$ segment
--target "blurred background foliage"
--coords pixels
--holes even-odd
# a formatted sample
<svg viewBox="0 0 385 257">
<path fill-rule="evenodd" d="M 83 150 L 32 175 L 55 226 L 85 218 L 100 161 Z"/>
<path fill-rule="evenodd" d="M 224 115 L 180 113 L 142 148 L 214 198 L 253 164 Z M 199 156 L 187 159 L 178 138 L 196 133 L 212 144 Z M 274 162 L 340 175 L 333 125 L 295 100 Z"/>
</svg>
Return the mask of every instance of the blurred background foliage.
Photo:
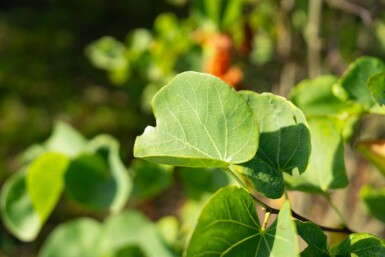
<svg viewBox="0 0 385 257">
<path fill-rule="evenodd" d="M 237 89 L 250 89 L 258 92 L 269 91 L 285 96 L 297 83 L 306 78 L 313 78 L 321 74 L 341 75 L 349 63 L 363 55 L 370 55 L 385 59 L 385 1 L 381 0 L 296 0 L 230 0 L 125 0 L 86 0 L 82 1 L 64 0 L 4 1 L 0 2 L 0 187 L 11 173 L 19 169 L 22 162 L 19 154 L 33 144 L 42 142 L 49 137 L 56 121 L 60 120 L 71 124 L 87 138 L 103 133 L 111 134 L 120 142 L 122 158 L 127 167 L 132 160 L 132 150 L 135 137 L 142 132 L 145 126 L 154 122 L 150 105 L 151 97 L 176 74 L 186 70 L 204 71 L 220 77 Z M 159 224 L 175 222 L 168 215 L 174 214 L 182 205 L 184 196 L 199 201 L 203 199 L 202 192 L 210 193 L 220 186 L 229 183 L 228 178 L 215 171 L 197 170 L 200 176 L 191 176 L 188 171 L 181 169 L 174 173 L 168 167 L 147 165 L 134 160 L 129 168 L 134 184 L 130 205 L 140 209 L 154 220 L 167 217 Z M 36 244 L 23 244 L 7 234 L 1 224 L 0 247 L 4 247 L 6 256 L 34 256 L 50 230 L 58 223 L 82 215 L 92 216 L 101 219 L 105 213 L 95 213 L 76 207 L 64 200 L 53 214 Z M 375 128 L 366 133 L 379 137 L 384 136 L 385 132 L 376 128 L 376 122 L 366 122 Z M 188 213 L 194 202 L 185 204 L 180 211 Z M 157 181 L 148 185 L 149 180 Z"/>
</svg>

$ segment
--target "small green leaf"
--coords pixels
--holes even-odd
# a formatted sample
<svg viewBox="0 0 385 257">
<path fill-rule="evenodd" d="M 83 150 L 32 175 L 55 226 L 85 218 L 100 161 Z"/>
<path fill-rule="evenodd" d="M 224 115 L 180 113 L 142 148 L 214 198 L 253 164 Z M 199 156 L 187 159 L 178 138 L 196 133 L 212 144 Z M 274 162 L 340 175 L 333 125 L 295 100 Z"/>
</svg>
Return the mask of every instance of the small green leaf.
<svg viewBox="0 0 385 257">
<path fill-rule="evenodd" d="M 98 222 L 88 218 L 82 218 L 59 225 L 49 236 L 45 242 L 38 256 L 41 257 L 69 257 L 67 256 L 76 257 L 100 257 L 105 246 L 104 242 L 101 240 L 102 226 Z"/>
<path fill-rule="evenodd" d="M 284 189 L 283 172 L 291 174 L 294 169 L 301 173 L 305 170 L 308 163 L 311 149 L 310 140 L 310 135 L 305 117 L 301 111 L 290 102 L 281 97 L 268 93 L 259 94 L 249 91 L 240 91 L 245 98 L 253 110 L 257 118 L 260 130 L 260 137 L 259 148 L 255 157 L 250 161 L 246 163 L 229 166 L 233 171 L 241 173 L 247 178 L 257 191 L 270 198 L 278 198 L 282 196 Z"/>
<path fill-rule="evenodd" d="M 304 80 L 297 85 L 290 94 L 290 100 L 305 113 L 306 116 L 313 115 L 321 115 L 336 114 L 343 111 L 352 105 L 347 102 L 345 102 L 336 97 L 332 92 L 332 87 L 337 81 L 337 77 L 329 75 L 321 76 L 314 79 L 308 80 Z"/>
<path fill-rule="evenodd" d="M 226 167 L 233 164 L 246 162 L 254 156 L 258 147 L 258 127 L 256 119 L 252 111 L 242 96 L 224 82 L 214 76 L 192 72 L 186 72 L 176 76 L 172 81 L 158 92 L 153 99 L 152 104 L 157 122 L 157 127 L 147 127 L 142 135 L 137 137 L 134 148 L 134 155 L 139 158 L 164 164 L 193 167 Z"/>
<path fill-rule="evenodd" d="M 378 104 L 383 105 L 385 104 L 385 74 L 384 72 L 373 76 L 369 79 L 368 84 L 367 84 L 369 88 L 372 93 L 373 97 L 374 97 Z"/>
<path fill-rule="evenodd" d="M 32 162 L 28 168 L 26 180 L 28 192 L 35 210 L 38 212 L 41 223 L 45 222 L 55 207 L 62 193 L 64 186 L 64 175 L 68 166 L 69 160 L 65 155 L 49 152 L 40 156 Z"/>
<path fill-rule="evenodd" d="M 297 220 L 295 221 L 298 233 L 301 237 L 309 246 L 301 253 L 301 257 L 305 256 L 322 257 L 330 257 L 329 253 L 326 235 L 323 232 L 317 225 L 311 222 L 304 222 Z"/>
<path fill-rule="evenodd" d="M 45 143 L 45 147 L 47 151 L 58 152 L 70 156 L 70 157 L 75 156 L 84 150 L 88 141 L 77 131 L 73 128 L 67 124 L 62 122 L 57 122 L 54 127 L 53 132 L 49 139 Z"/>
<path fill-rule="evenodd" d="M 133 180 L 133 186 L 132 197 L 140 198 L 144 199 L 146 198 L 150 198 L 155 196 L 170 186 L 171 186 L 173 178 L 172 179 L 173 169 L 171 166 L 162 165 L 148 162 L 142 160 L 136 159 L 131 164 L 129 169 L 131 173 Z"/>
<path fill-rule="evenodd" d="M 38 234 L 42 226 L 39 215 L 33 206 L 29 194 L 28 196 L 26 181 L 26 175 L 25 170 L 20 170 L 7 179 L 2 188 L 1 193 L 1 209 L 1 216 L 4 224 L 9 231 L 20 240 L 29 242 L 34 240 Z"/>
<path fill-rule="evenodd" d="M 344 161 L 344 150 L 343 146 L 344 142 L 339 130 L 339 120 L 331 117 L 314 117 L 308 119 L 311 135 L 311 141 L 313 147 L 309 164 L 305 172 L 300 175 L 295 173 L 292 177 L 288 176 L 285 176 L 285 180 L 289 189 L 303 191 L 311 193 L 325 193 L 329 190 L 342 188 L 347 186 L 348 182 Z"/>
<path fill-rule="evenodd" d="M 130 245 L 136 245 L 141 249 L 146 257 L 173 257 L 173 256 L 166 246 L 154 223 L 153 223 L 140 213 L 135 211 L 126 211 L 110 217 L 105 221 L 103 233 L 105 241 L 108 242 L 108 249 L 113 252 L 116 252 Z"/>
<path fill-rule="evenodd" d="M 115 139 L 105 135 L 101 135 L 89 142 L 89 151 L 78 156 L 72 160 L 65 175 L 66 191 L 71 198 L 86 207 L 100 211 L 109 209 L 113 212 L 119 212 L 124 206 L 131 190 L 131 182 L 128 176 L 128 172 L 119 157 L 118 144 Z"/>
<path fill-rule="evenodd" d="M 385 188 L 380 189 L 376 189 L 368 185 L 365 185 L 360 191 L 360 197 L 366 208 L 366 209 L 371 215 L 384 223 L 385 223 Z"/>
<path fill-rule="evenodd" d="M 372 95 L 367 85 L 369 78 L 379 73 L 385 72 L 385 64 L 379 59 L 371 57 L 361 57 L 351 64 L 348 69 L 341 78 L 334 86 L 333 91 L 337 97 L 343 100 L 351 100 L 361 104 L 364 108 L 369 109 L 376 105 Z"/>
<path fill-rule="evenodd" d="M 352 256 L 361 257 L 385 257 L 385 242 L 382 240 L 372 235 L 365 233 L 354 233 L 349 235 L 346 239 L 336 246 L 331 249 L 332 256 L 339 257 L 348 257 Z"/>
<path fill-rule="evenodd" d="M 184 254 L 185 257 L 206 256 L 235 256 L 244 257 L 253 256 L 257 257 L 274 256 L 287 256 L 285 257 L 297 256 L 298 248 L 296 236 L 296 228 L 291 216 L 290 202 L 286 202 L 282 207 L 277 220 L 270 227 L 265 230 L 261 228 L 252 196 L 243 189 L 235 187 L 227 187 L 217 191 L 205 206 L 199 218 L 198 223 L 193 233 L 187 248 Z"/>
<path fill-rule="evenodd" d="M 105 36 L 87 46 L 86 51 L 85 50 L 87 56 L 95 66 L 101 69 L 109 70 L 113 70 L 120 69 L 127 67 L 128 63 L 125 57 L 125 53 L 126 49 L 124 44 L 112 37 L 108 36 Z"/>
<path fill-rule="evenodd" d="M 241 17 L 242 13 L 242 9 L 244 2 L 243 0 L 234 0 L 230 1 L 226 0 L 219 0 L 215 1 L 209 0 L 198 0 L 193 2 L 196 4 L 192 7 L 194 12 L 199 15 L 199 18 L 206 22 L 208 21 L 215 25 L 219 30 L 224 31 Z"/>
</svg>

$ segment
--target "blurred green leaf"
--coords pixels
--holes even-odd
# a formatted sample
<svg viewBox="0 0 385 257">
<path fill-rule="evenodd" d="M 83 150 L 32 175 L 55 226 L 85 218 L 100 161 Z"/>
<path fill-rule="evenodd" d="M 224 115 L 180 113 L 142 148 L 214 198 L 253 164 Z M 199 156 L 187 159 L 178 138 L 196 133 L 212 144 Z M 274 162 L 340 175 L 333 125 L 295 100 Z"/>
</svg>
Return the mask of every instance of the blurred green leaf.
<svg viewBox="0 0 385 257">
<path fill-rule="evenodd" d="M 121 249 L 116 253 L 112 256 L 115 257 L 147 257 L 143 252 L 140 247 L 136 246 L 128 246 Z M 103 255 L 102 257 L 104 257 Z"/>
<path fill-rule="evenodd" d="M 108 244 L 109 249 L 114 252 L 119 251 L 129 245 L 137 245 L 143 252 L 146 257 L 173 257 L 172 253 L 167 248 L 162 240 L 162 238 L 154 224 L 139 212 L 133 211 L 126 211 L 110 217 L 105 221 L 103 235 L 104 233 L 104 238 Z"/>
<path fill-rule="evenodd" d="M 112 37 L 108 36 L 105 36 L 87 46 L 86 51 L 87 56 L 95 66 L 101 69 L 110 70 L 115 70 L 119 69 L 126 68 L 129 64 L 125 56 L 126 48 L 124 44 Z"/>
<path fill-rule="evenodd" d="M 116 184 L 108 171 L 108 167 L 106 162 L 100 155 L 86 154 L 82 154 L 72 160 L 65 175 L 66 191 L 71 198 L 81 204 L 89 208 L 100 211 L 106 209 L 108 209 L 112 202 L 116 193 Z"/>
<path fill-rule="evenodd" d="M 66 191 L 71 198 L 81 204 L 89 208 L 100 211 L 109 209 L 113 212 L 119 212 L 124 206 L 131 190 L 131 181 L 128 176 L 128 172 L 119 157 L 118 144 L 112 137 L 105 135 L 101 135 L 90 141 L 89 146 L 89 151 L 78 156 L 72 160 L 65 175 Z"/>
<path fill-rule="evenodd" d="M 304 173 L 291 176 L 285 176 L 285 180 L 289 189 L 303 191 L 311 193 L 327 193 L 328 190 L 342 188 L 348 186 L 348 181 L 346 173 L 344 158 L 344 142 L 339 130 L 340 122 L 338 119 L 330 117 L 313 117 L 308 119 L 311 137 L 312 151 L 309 165 Z"/>
<path fill-rule="evenodd" d="M 385 257 L 385 242 L 382 240 L 374 236 L 367 233 L 354 233 L 349 235 L 346 239 L 339 244 L 335 246 L 331 249 L 332 256 L 339 257 L 348 257 L 352 256 L 359 257 Z"/>
<path fill-rule="evenodd" d="M 378 104 L 383 105 L 385 104 L 385 73 L 380 73 L 370 77 L 370 78 L 367 84 L 369 88 L 372 93 L 373 97 L 374 97 Z"/>
<path fill-rule="evenodd" d="M 28 168 L 26 178 L 27 189 L 35 210 L 38 212 L 42 225 L 47 219 L 55 207 L 62 193 L 64 186 L 64 175 L 68 166 L 69 160 L 66 156 L 58 153 L 49 152 L 40 156 L 33 161 Z"/>
<path fill-rule="evenodd" d="M 54 127 L 52 135 L 48 139 L 44 144 L 47 151 L 58 152 L 66 155 L 70 157 L 75 156 L 84 150 L 88 141 L 77 131 L 69 125 L 63 122 L 57 122 Z"/>
<path fill-rule="evenodd" d="M 102 239 L 102 226 L 98 222 L 88 218 L 82 218 L 76 220 L 61 224 L 51 233 L 40 250 L 39 257 L 69 257 L 67 256 L 76 257 L 101 257 L 106 246 L 104 241 Z"/>
<path fill-rule="evenodd" d="M 376 166 L 381 173 L 385 176 L 385 140 L 367 140 L 363 141 L 357 142 L 356 149 L 363 155 Z"/>
<path fill-rule="evenodd" d="M 242 10 L 244 1 L 242 0 L 195 0 L 194 3 L 193 10 L 198 16 L 202 20 L 208 22 L 208 21 L 215 25 L 219 30 L 224 31 L 230 26 L 242 17 Z"/>
<path fill-rule="evenodd" d="M 153 99 L 152 104 L 157 122 L 157 127 L 147 127 L 142 135 L 136 138 L 134 149 L 134 155 L 139 158 L 164 164 L 194 167 L 225 167 L 231 164 L 246 162 L 254 156 L 258 146 L 258 126 L 252 111 L 241 95 L 224 82 L 214 76 L 192 72 L 186 72 L 176 76 L 172 81 L 158 92 Z"/>
<path fill-rule="evenodd" d="M 308 245 L 306 249 L 301 253 L 301 257 L 309 256 L 310 257 L 330 257 L 329 253 L 326 235 L 323 232 L 317 225 L 311 222 L 304 222 L 297 220 L 295 221 L 298 233 L 298 234 Z"/>
<path fill-rule="evenodd" d="M 213 193 L 220 188 L 229 185 L 230 181 L 229 177 L 223 170 L 219 169 L 192 168 L 184 167 L 181 168 L 179 173 L 181 177 L 181 181 L 183 186 L 183 190 L 187 197 L 197 200 L 201 200 L 205 193 Z"/>
<path fill-rule="evenodd" d="M 366 109 L 375 111 L 377 105 L 367 85 L 368 81 L 372 76 L 385 71 L 385 64 L 379 59 L 371 57 L 361 57 L 351 64 L 348 69 L 340 79 L 333 87 L 333 92 L 336 96 L 345 101 L 350 100 L 354 101 L 362 105 Z"/>
<path fill-rule="evenodd" d="M 337 82 L 337 77 L 330 75 L 323 75 L 325 76 L 320 76 L 314 79 L 301 81 L 292 91 L 290 94 L 290 100 L 305 113 L 306 116 L 313 115 L 335 115 L 342 112 L 346 112 L 353 104 L 340 99 L 333 95 L 332 90 L 333 85 Z"/>
<path fill-rule="evenodd" d="M 171 166 L 162 165 L 148 162 L 140 160 L 134 160 L 131 164 L 129 169 L 133 178 L 133 187 L 132 196 L 138 198 L 150 198 L 155 196 L 162 191 L 170 186 L 171 186 L 173 178 L 172 179 L 173 169 Z"/>
<path fill-rule="evenodd" d="M 291 216 L 290 202 L 285 202 L 281 209 L 277 219 L 270 227 L 265 230 L 261 228 L 252 196 L 244 189 L 235 187 L 227 187 L 218 191 L 209 201 L 205 206 L 199 218 L 198 223 L 193 233 L 185 252 L 185 257 L 200 256 L 209 253 L 218 256 L 250 256 L 250 249 L 253 256 L 298 256 L 298 250 L 296 228 Z"/>
<path fill-rule="evenodd" d="M 241 91 L 241 93 L 254 111 L 260 128 L 260 137 L 259 148 L 255 157 L 250 161 L 246 163 L 231 166 L 231 169 L 244 175 L 256 189 L 259 192 L 270 198 L 278 198 L 282 196 L 284 190 L 283 171 L 290 174 L 295 170 L 301 173 L 306 169 L 309 159 L 311 150 L 309 129 L 305 118 L 302 112 L 290 102 L 281 97 L 268 93 L 259 94 L 249 91 Z"/>
<path fill-rule="evenodd" d="M 121 159 L 119 151 L 120 149 L 120 145 L 116 139 L 108 135 L 100 135 L 92 139 L 89 143 L 89 147 L 91 151 L 102 156 L 108 167 L 108 171 L 114 182 L 116 188 L 116 192 L 113 200 L 111 204 L 110 209 L 113 213 L 118 212 L 123 209 L 129 196 L 132 189 L 132 181 L 129 176 L 128 171 Z"/>
<path fill-rule="evenodd" d="M 5 226 L 14 236 L 23 241 L 33 241 L 37 236 L 41 228 L 42 224 L 40 220 L 39 214 L 34 208 L 30 197 L 28 194 L 26 182 L 26 174 L 24 169 L 15 173 L 6 180 L 1 190 L 1 216 Z"/>
<path fill-rule="evenodd" d="M 385 188 L 377 189 L 376 189 L 369 185 L 365 185 L 360 191 L 360 197 L 366 209 L 371 215 L 384 223 L 385 223 L 385 207 L 384 203 L 385 201 Z"/>
<path fill-rule="evenodd" d="M 164 240 L 169 246 L 173 246 L 178 242 L 179 232 L 179 221 L 177 217 L 173 216 L 165 216 L 160 219 L 156 222 L 156 226 L 161 235 Z"/>
</svg>

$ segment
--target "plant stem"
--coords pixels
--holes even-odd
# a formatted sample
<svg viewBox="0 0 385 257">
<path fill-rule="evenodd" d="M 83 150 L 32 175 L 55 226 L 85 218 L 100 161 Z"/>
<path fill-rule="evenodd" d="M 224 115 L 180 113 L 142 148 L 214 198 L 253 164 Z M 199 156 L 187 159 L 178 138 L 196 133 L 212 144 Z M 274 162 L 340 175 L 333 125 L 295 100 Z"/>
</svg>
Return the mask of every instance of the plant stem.
<svg viewBox="0 0 385 257">
<path fill-rule="evenodd" d="M 271 207 L 270 206 L 259 199 L 254 195 L 238 175 L 230 169 L 225 169 L 244 189 L 248 191 L 253 198 L 255 203 L 262 207 L 268 216 L 265 216 L 265 220 L 267 223 L 266 219 L 268 220 L 271 214 L 279 214 L 280 209 L 276 209 Z M 334 228 L 323 226 L 317 224 L 322 230 L 330 232 L 341 233 L 347 234 L 356 233 L 350 229 L 343 222 L 343 226 L 340 228 Z M 293 218 L 295 218 L 302 221 L 308 221 L 312 222 L 312 221 L 302 216 L 295 212 L 295 211 L 291 210 Z M 288 197 L 286 194 L 286 198 L 288 199 Z M 262 225 L 262 229 L 263 227 L 265 225 Z"/>
<path fill-rule="evenodd" d="M 344 226 L 346 226 L 346 222 L 345 219 L 342 214 L 336 206 L 331 199 L 330 195 L 329 194 L 325 194 L 324 197 L 327 201 L 328 203 L 335 212 L 340 220 L 340 223 Z"/>
<path fill-rule="evenodd" d="M 264 221 L 261 228 L 262 231 L 265 231 L 267 226 L 268 221 L 271 215 L 271 212 L 270 211 L 266 211 Z"/>
<path fill-rule="evenodd" d="M 345 225 L 339 228 L 334 228 L 320 225 L 304 217 L 292 210 L 291 209 L 292 215 L 292 217 L 305 222 L 308 221 L 312 222 L 317 225 L 323 230 L 329 232 L 342 233 L 347 234 L 356 233 Z M 279 214 L 280 209 L 276 209 L 271 207 L 257 198 L 252 194 L 251 194 L 254 199 L 255 202 L 264 209 L 266 213 L 275 214 Z"/>
</svg>

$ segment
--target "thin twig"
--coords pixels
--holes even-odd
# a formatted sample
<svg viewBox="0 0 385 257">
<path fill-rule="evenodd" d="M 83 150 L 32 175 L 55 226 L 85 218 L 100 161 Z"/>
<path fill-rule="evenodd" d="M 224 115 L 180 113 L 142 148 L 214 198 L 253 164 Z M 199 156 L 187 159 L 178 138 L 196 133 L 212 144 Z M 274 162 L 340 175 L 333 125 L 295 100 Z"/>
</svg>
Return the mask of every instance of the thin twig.
<svg viewBox="0 0 385 257">
<path fill-rule="evenodd" d="M 354 233 L 356 232 L 352 230 L 345 225 L 339 228 L 335 228 L 319 225 L 305 217 L 304 217 L 292 210 L 291 209 L 292 215 L 292 217 L 305 222 L 308 221 L 312 222 L 319 226 L 323 231 L 331 232 L 349 234 Z M 272 214 L 279 214 L 280 209 L 276 209 L 271 207 L 257 198 L 252 194 L 251 194 L 253 197 L 255 202 L 264 209 L 266 213 L 268 212 Z"/>
</svg>

